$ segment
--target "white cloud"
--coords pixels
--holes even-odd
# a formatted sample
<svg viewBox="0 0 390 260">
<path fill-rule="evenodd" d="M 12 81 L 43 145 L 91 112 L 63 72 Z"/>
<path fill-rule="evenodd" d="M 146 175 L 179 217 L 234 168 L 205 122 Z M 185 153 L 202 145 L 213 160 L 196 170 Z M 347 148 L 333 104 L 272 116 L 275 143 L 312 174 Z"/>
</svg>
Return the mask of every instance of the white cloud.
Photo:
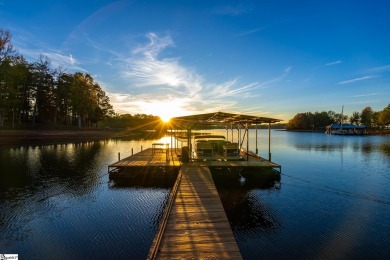
<svg viewBox="0 0 390 260">
<path fill-rule="evenodd" d="M 134 50 L 133 51 L 134 56 L 126 60 L 130 70 L 126 70 L 122 73 L 124 77 L 131 80 L 137 87 L 159 87 L 164 86 L 170 89 L 188 94 L 192 96 L 201 90 L 203 82 L 202 78 L 193 71 L 190 70 L 181 65 L 178 58 L 159 58 L 160 53 L 167 48 L 173 46 L 173 40 L 169 37 L 159 37 L 153 33 L 149 33 L 147 36 L 149 43 L 144 46 L 139 47 Z"/>
<path fill-rule="evenodd" d="M 342 61 L 341 60 L 337 60 L 337 61 L 330 62 L 325 64 L 325 66 L 329 66 L 336 65 L 342 63 Z"/>
<path fill-rule="evenodd" d="M 390 71 L 390 65 L 384 65 L 386 66 L 377 67 L 369 69 L 369 71 L 374 72 L 381 72 Z"/>
<path fill-rule="evenodd" d="M 380 102 L 379 100 L 363 100 L 361 101 L 351 102 L 348 104 L 370 104 Z"/>
<path fill-rule="evenodd" d="M 365 76 L 357 78 L 352 79 L 339 82 L 338 84 L 347 84 L 356 82 L 369 79 L 376 78 L 378 77 L 374 75 L 368 75 L 370 76 Z"/>
<path fill-rule="evenodd" d="M 56 50 L 46 50 L 44 51 L 40 49 L 36 49 L 18 48 L 19 52 L 23 54 L 28 60 L 33 62 L 38 60 L 41 55 L 47 57 L 52 67 L 55 68 L 61 67 L 66 69 L 70 69 L 76 71 L 81 71 L 86 72 L 86 70 L 80 67 L 80 62 L 71 54 L 66 54 Z"/>
<path fill-rule="evenodd" d="M 358 98 L 356 97 L 364 97 L 377 95 L 379 93 L 370 93 L 368 94 L 354 95 L 350 97 Z"/>
<path fill-rule="evenodd" d="M 235 99 L 251 98 L 261 96 L 260 92 L 252 93 L 257 89 L 263 89 L 271 86 L 283 80 L 291 71 L 293 67 L 286 67 L 281 74 L 273 79 L 260 82 L 254 82 L 246 83 L 237 77 L 221 83 L 213 83 L 208 81 L 194 70 L 183 65 L 180 58 L 176 57 L 167 57 L 163 55 L 167 49 L 175 46 L 171 37 L 167 36 L 159 36 L 153 32 L 146 35 L 148 42 L 138 46 L 131 51 L 130 57 L 118 57 L 123 63 L 121 74 L 123 78 L 130 81 L 129 86 L 134 87 L 130 91 L 135 94 L 127 99 L 119 95 L 112 94 L 111 101 L 118 112 L 120 109 L 128 111 L 126 113 L 139 113 L 139 111 L 155 111 L 160 105 L 160 110 L 166 109 L 167 104 L 175 103 L 178 111 L 187 111 L 187 114 L 192 113 L 233 110 L 239 110 L 239 102 Z"/>
</svg>

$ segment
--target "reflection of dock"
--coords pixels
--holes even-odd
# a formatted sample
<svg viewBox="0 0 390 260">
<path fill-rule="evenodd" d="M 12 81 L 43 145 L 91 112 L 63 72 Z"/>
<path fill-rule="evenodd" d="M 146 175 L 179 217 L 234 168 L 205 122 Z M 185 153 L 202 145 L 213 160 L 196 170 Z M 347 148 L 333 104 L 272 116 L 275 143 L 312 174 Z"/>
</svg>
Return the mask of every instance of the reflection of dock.
<svg viewBox="0 0 390 260">
<path fill-rule="evenodd" d="M 176 183 L 173 189 L 161 223 L 157 234 L 153 242 L 148 258 L 151 259 L 157 258 L 164 259 L 203 259 L 207 258 L 216 259 L 241 259 L 241 255 L 215 186 L 210 172 L 208 168 L 197 165 L 193 165 L 185 164 L 181 169 Z"/>
</svg>

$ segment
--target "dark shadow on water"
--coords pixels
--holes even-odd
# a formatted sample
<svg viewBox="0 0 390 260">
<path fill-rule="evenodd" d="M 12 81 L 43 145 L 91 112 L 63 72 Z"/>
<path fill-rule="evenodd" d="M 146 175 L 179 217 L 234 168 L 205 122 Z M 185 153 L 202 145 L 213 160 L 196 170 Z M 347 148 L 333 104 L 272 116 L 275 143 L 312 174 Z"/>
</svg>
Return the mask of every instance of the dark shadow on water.
<svg viewBox="0 0 390 260">
<path fill-rule="evenodd" d="M 134 188 L 132 187 L 141 188 L 156 188 L 171 189 L 175 183 L 178 173 L 177 171 L 171 172 L 166 172 L 160 171 L 156 172 L 150 171 L 152 172 L 136 172 L 138 173 L 131 172 L 123 173 L 127 177 L 119 178 L 115 178 L 110 180 L 109 186 L 111 189 L 126 188 Z"/>
<path fill-rule="evenodd" d="M 252 177 L 254 174 L 242 172 L 236 176 L 230 175 L 228 173 L 224 174 L 220 172 L 212 171 L 213 178 L 220 196 L 224 208 L 239 246 L 240 248 L 240 241 L 246 237 L 258 236 L 259 232 L 270 232 L 281 227 L 281 224 L 273 210 L 267 203 L 262 203 L 261 198 L 256 191 L 263 190 L 267 190 L 271 192 L 277 192 L 281 189 L 280 176 L 279 174 L 269 175 L 265 178 Z M 245 178 L 242 176 L 244 175 L 248 176 Z"/>
</svg>

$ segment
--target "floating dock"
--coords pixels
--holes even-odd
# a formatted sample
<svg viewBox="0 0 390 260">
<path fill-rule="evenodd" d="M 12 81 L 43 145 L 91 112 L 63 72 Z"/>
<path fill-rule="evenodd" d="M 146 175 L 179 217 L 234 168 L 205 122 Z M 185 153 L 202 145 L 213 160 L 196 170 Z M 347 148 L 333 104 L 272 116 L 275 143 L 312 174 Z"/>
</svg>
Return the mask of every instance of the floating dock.
<svg viewBox="0 0 390 260">
<path fill-rule="evenodd" d="M 133 174 L 141 173 L 158 172 L 170 172 L 174 171 L 176 172 L 180 169 L 181 165 L 179 149 L 171 148 L 163 149 L 149 148 L 133 155 L 125 158 L 119 161 L 108 166 L 109 175 L 111 179 L 127 178 L 131 178 Z"/>
<path fill-rule="evenodd" d="M 149 148 L 133 155 L 125 158 L 108 166 L 108 169 L 111 179 L 131 177 L 131 173 L 141 173 L 161 171 L 165 172 L 172 171 L 178 171 L 182 165 L 181 159 L 181 149 L 172 148 L 160 149 Z M 249 157 L 248 160 L 216 160 L 192 161 L 184 164 L 188 164 L 194 166 L 203 166 L 211 168 L 230 169 L 250 169 L 259 173 L 257 173 L 260 177 L 263 170 L 275 170 L 280 173 L 281 171 L 281 165 L 274 163 L 263 158 L 257 158 Z"/>
<path fill-rule="evenodd" d="M 204 166 L 184 164 L 181 169 L 176 183 L 173 189 L 164 213 L 163 219 L 154 240 L 147 259 L 242 259 L 241 255 L 215 186 L 209 169 Z"/>
</svg>

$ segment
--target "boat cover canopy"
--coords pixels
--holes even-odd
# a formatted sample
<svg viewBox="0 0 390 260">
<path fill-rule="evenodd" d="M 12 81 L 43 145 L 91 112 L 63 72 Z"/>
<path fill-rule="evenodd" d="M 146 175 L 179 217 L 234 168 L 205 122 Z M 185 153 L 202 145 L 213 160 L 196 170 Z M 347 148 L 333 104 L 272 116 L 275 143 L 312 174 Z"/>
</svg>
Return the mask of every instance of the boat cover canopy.
<svg viewBox="0 0 390 260">
<path fill-rule="evenodd" d="M 187 116 L 175 117 L 171 119 L 171 123 L 176 126 L 185 125 L 224 125 L 222 126 L 231 125 L 236 125 L 240 124 L 241 125 L 248 124 L 250 125 L 266 123 L 275 123 L 283 120 L 272 118 L 264 117 L 248 115 L 238 114 L 219 112 L 213 112 L 215 113 L 210 113 L 191 115 Z"/>
</svg>

